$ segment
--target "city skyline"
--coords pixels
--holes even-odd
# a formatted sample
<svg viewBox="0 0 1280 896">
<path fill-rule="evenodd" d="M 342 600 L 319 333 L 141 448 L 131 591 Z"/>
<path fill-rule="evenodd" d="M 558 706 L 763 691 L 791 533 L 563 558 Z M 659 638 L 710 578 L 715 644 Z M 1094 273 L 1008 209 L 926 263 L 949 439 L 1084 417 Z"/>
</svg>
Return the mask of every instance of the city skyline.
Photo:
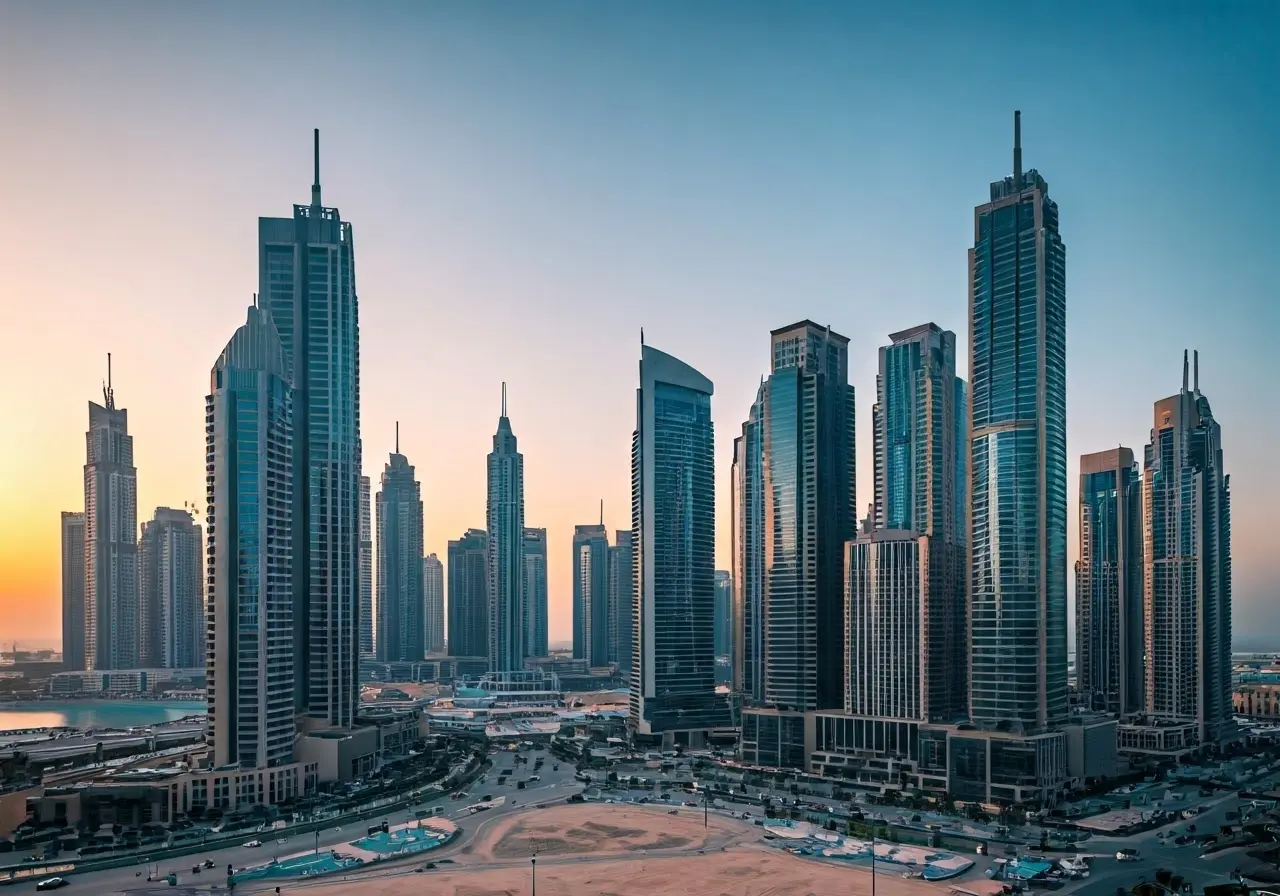
<svg viewBox="0 0 1280 896">
<path fill-rule="evenodd" d="M 386 147 L 368 142 L 364 112 L 345 122 L 321 111 L 262 108 L 236 113 L 219 101 L 244 83 L 220 72 L 210 87 L 159 98 L 159 109 L 203 125 L 95 138 L 98 153 L 86 153 L 89 114 L 16 97 L 14 164 L 28 172 L 0 235 L 13 248 L 12 294 L 39 298 L 16 309 L 16 351 L 0 361 L 1 381 L 40 383 L 13 393 L 18 436 L 0 449 L 0 603 L 8 639 L 59 641 L 59 512 L 76 510 L 84 401 L 93 396 L 106 350 L 115 350 L 118 391 L 128 397 L 141 507 L 175 506 L 201 491 L 201 381 L 222 337 L 243 321 L 243 295 L 251 290 L 253 219 L 297 199 L 306 173 L 307 131 L 317 123 L 331 135 L 334 194 L 362 225 L 362 399 L 365 432 L 381 431 L 396 417 L 421 421 L 405 451 L 419 460 L 429 525 L 425 550 L 443 555 L 446 539 L 482 523 L 484 476 L 478 446 L 492 434 L 492 409 L 440 386 L 482 342 L 431 335 L 462 326 L 461 309 L 480 299 L 501 310 L 540 306 L 541 314 L 489 314 L 493 357 L 474 385 L 482 397 L 504 377 L 519 391 L 521 444 L 530 459 L 527 518 L 548 529 L 550 639 L 568 637 L 570 535 L 603 495 L 610 529 L 626 528 L 630 366 L 639 327 L 716 383 L 717 568 L 728 568 L 730 438 L 745 417 L 760 374 L 758 335 L 799 315 L 779 311 L 785 302 L 851 336 L 850 381 L 858 393 L 857 418 L 870 421 L 876 348 L 886 334 L 926 319 L 963 334 L 965 219 L 1007 146 L 1007 110 L 1022 105 L 1038 166 L 1050 173 L 1071 242 L 1067 501 L 1075 508 L 1080 455 L 1147 441 L 1151 408 L 1185 344 L 1206 354 L 1205 388 L 1224 427 L 1227 470 L 1245 487 L 1232 497 L 1236 630 L 1280 630 L 1274 587 L 1280 565 L 1267 554 L 1265 523 L 1278 491 L 1264 451 L 1276 439 L 1276 422 L 1247 413 L 1264 399 L 1257 363 L 1276 311 L 1263 304 L 1265 276 L 1253 236 L 1276 187 L 1225 192 L 1220 171 L 1260 166 L 1277 144 L 1273 118 L 1261 114 L 1278 79 L 1264 75 L 1239 22 L 1223 14 L 1208 21 L 1193 60 L 1169 50 L 1187 37 L 1170 24 L 1138 51 L 1125 82 L 1138 87 L 1132 108 L 1107 110 L 1081 100 L 1122 65 L 1118 57 L 1068 87 L 1043 92 L 1045 74 L 998 98 L 959 95 L 932 73 L 939 95 L 926 97 L 909 77 L 882 100 L 840 113 L 853 122 L 824 132 L 814 123 L 848 98 L 838 88 L 812 93 L 812 107 L 789 112 L 772 99 L 749 116 L 730 110 L 712 119 L 742 150 L 716 178 L 701 125 L 685 150 L 665 149 L 649 164 L 628 147 L 651 125 L 669 128 L 689 110 L 752 89 L 718 77 L 662 116 L 630 90 L 636 121 L 600 139 L 610 151 L 582 170 L 583 124 L 601 113 L 590 94 L 554 138 L 503 106 L 463 113 L 445 91 L 464 89 L 453 77 L 430 89 L 428 120 L 461 123 L 454 135 L 392 130 Z M 81 205 L 121 216 L 82 259 L 93 284 L 57 267 L 37 236 Z M 50 22 L 37 12 L 6 13 L 20 39 L 2 66 L 60 71 L 46 90 L 65 100 L 68 78 L 88 62 L 62 58 L 71 46 L 39 39 Z M 790 121 L 815 180 L 787 172 L 749 199 L 735 185 L 770 168 L 762 131 Z M 619 74 L 615 63 L 581 49 L 533 80 L 562 98 L 584 71 Z M 835 58 L 835 45 L 817 39 L 811 11 L 794 19 L 779 39 L 818 41 L 820 53 L 787 83 L 799 91 Z M 479 271 L 491 253 L 480 232 L 523 232 L 535 206 L 546 229 L 525 249 L 500 240 L 506 273 Z M 1140 345 L 1090 323 L 1126 302 L 1145 323 Z M 428 262 L 413 261 L 421 246 L 396 230 L 420 210 L 405 194 L 429 197 Z M 199 256 L 164 239 L 194 204 L 203 207 Z M 494 101 L 531 50 L 522 51 L 470 90 Z M 857 443 L 858 495 L 871 495 L 871 441 L 864 426 Z M 427 18 L 481 46 L 469 15 L 445 10 Z M 532 143 L 531 159 L 521 166 L 493 147 L 495 133 Z M 920 238 L 912 216 L 894 214 L 914 202 L 942 210 Z M 177 258 L 208 273 L 174 294 Z M 486 148 L 444 182 L 442 164 L 478 144 Z M 128 13 L 103 26 L 112 46 L 127 45 Z M 565 178 L 575 170 L 603 201 L 588 206 Z M 552 337 L 576 340 L 581 351 L 550 356 L 541 347 Z M 1227 44 L 1239 51 L 1231 69 L 1205 59 Z M 111 81 L 141 77 L 142 50 Z M 1075 513 L 1069 513 L 1068 562 L 1078 559 Z M 1224 233 L 1205 233 L 1197 220 L 1232 220 Z M 426 423 L 437 417 L 450 421 L 448 445 Z M 1088 40 L 1067 28 L 1061 34 L 1081 56 Z M 914 270 L 904 246 L 938 261 Z M 1211 295 L 1215 317 L 1184 313 Z M 612 309 L 583 324 L 603 291 Z M 137 247 L 149 243 L 176 258 L 143 258 Z M 679 99 L 669 81 L 654 80 L 660 99 Z M 891 276 L 859 270 L 882 255 Z M 1142 231 L 1152 214 L 1162 221 L 1158 240 Z M 545 221 L 548 196 L 563 192 L 556 215 Z M 578 274 L 568 270 L 586 253 L 599 255 Z M 1158 87 L 1178 55 L 1186 68 Z M 353 85 L 342 85 L 340 106 L 351 110 Z M 430 340 L 418 359 L 404 340 Z M 948 102 L 965 111 L 959 114 L 930 115 Z M 491 177 L 495 188 L 477 192 L 472 180 Z M 718 59 L 687 63 L 686 77 Z M 680 246 L 700 242 L 701 263 Z M 656 269 L 629 285 L 627 271 Z M 60 352 L 47 351 L 56 321 Z M 1109 42 L 1133 31 L 1119 21 Z M 618 186 L 627 165 L 637 185 Z M 427 145 L 430 158 L 404 161 Z M 674 41 L 648 32 L 633 40 Z M 499 26 L 499 47 L 515 40 Z"/>
</svg>

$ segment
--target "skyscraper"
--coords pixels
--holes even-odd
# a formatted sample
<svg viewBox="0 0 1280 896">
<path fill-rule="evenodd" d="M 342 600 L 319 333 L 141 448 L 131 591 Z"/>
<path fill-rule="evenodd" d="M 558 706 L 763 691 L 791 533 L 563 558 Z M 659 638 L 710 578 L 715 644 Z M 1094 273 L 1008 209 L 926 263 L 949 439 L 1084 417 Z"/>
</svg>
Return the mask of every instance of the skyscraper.
<svg viewBox="0 0 1280 896">
<path fill-rule="evenodd" d="M 764 577 L 763 492 L 761 416 L 763 412 L 765 387 L 762 379 L 756 398 L 742 427 L 742 435 L 734 440 L 733 466 L 731 480 L 733 615 L 733 689 L 747 705 L 764 703 L 763 681 L 764 630 L 763 611 Z"/>
<path fill-rule="evenodd" d="M 1154 716 L 1197 722 L 1201 741 L 1217 741 L 1232 730 L 1231 671 L 1231 636 L 1232 632 L 1230 482 L 1224 471 L 1221 428 L 1199 388 L 1198 355 L 1190 384 L 1185 354 L 1181 392 L 1155 403 L 1153 429 L 1144 457 L 1145 583 L 1146 712 Z"/>
<path fill-rule="evenodd" d="M 326 724 L 347 728 L 354 723 L 359 693 L 360 485 L 361 474 L 359 329 L 352 226 L 341 219 L 338 209 L 322 205 L 319 175 L 319 133 L 315 131 L 315 174 L 310 205 L 294 205 L 292 218 L 259 218 L 260 297 L 263 309 L 269 312 L 290 366 L 294 396 L 294 480 L 301 484 L 294 492 L 293 562 L 295 569 L 295 694 L 298 710 Z"/>
<path fill-rule="evenodd" d="M 632 534 L 631 530 L 616 530 L 614 545 L 609 548 L 609 661 L 617 663 L 622 671 L 629 671 L 632 663 L 634 615 L 634 595 L 635 581 L 633 567 Z"/>
<path fill-rule="evenodd" d="M 377 530 L 377 656 L 383 662 L 420 662 L 425 656 L 424 592 L 423 581 L 423 508 L 420 488 L 414 468 L 400 452 L 397 422 L 395 449 L 384 469 L 377 498 L 376 522 Z"/>
<path fill-rule="evenodd" d="M 591 667 L 605 666 L 609 660 L 609 546 L 607 529 L 602 523 L 575 526 L 572 542 L 573 619 L 573 657 L 587 660 Z"/>
<path fill-rule="evenodd" d="M 359 656 L 371 658 L 375 656 L 375 643 L 373 575 L 374 560 L 373 547 L 372 498 L 371 479 L 367 476 L 360 476 L 360 544 L 359 625 Z"/>
<path fill-rule="evenodd" d="M 517 441 L 507 416 L 506 383 L 502 386 L 502 408 L 497 430 L 493 438 L 493 451 L 488 455 L 487 498 L 489 629 L 488 657 L 491 671 L 522 670 L 527 653 L 525 647 L 525 627 L 526 611 L 523 586 L 524 514 L 523 457 L 517 449 Z"/>
<path fill-rule="evenodd" d="M 548 636 L 547 530 L 543 528 L 525 528 L 523 540 L 523 584 L 527 610 L 526 619 L 526 654 L 541 657 L 549 655 Z"/>
<path fill-rule="evenodd" d="M 917 690 L 910 700 L 895 698 L 895 712 L 916 711 L 915 719 L 950 723 L 966 716 L 968 706 L 966 638 L 965 487 L 965 383 L 956 376 L 956 334 L 929 323 L 890 335 L 891 344 L 880 348 L 876 403 L 873 408 L 875 488 L 870 525 L 848 557 L 846 591 L 857 605 L 850 608 L 850 654 L 847 666 L 861 688 L 898 692 L 909 687 Z M 890 649 L 907 650 L 907 656 L 890 656 Z M 890 620 L 874 608 L 897 614 Z M 864 653 L 861 644 L 875 651 L 874 657 Z"/>
<path fill-rule="evenodd" d="M 1085 707 L 1121 715 L 1142 711 L 1144 700 L 1143 542 L 1142 537 L 1142 480 L 1131 449 L 1120 447 L 1080 457 L 1079 560 L 1075 563 L 1077 690 Z"/>
<path fill-rule="evenodd" d="M 85 669 L 85 514 L 81 512 L 62 512 L 61 517 L 62 630 L 62 655 L 64 670 L 77 671 Z"/>
<path fill-rule="evenodd" d="M 1062 722 L 1067 715 L 1066 656 L 1066 251 L 1059 233 L 1058 205 L 1048 196 L 1048 185 L 1036 170 L 1022 171 L 1019 114 L 1015 113 L 1014 174 L 990 185 L 990 201 L 974 209 L 975 241 L 970 254 L 970 387 L 968 441 L 969 509 L 970 715 L 975 724 L 1025 732 Z"/>
<path fill-rule="evenodd" d="M 425 615 L 424 626 L 424 642 L 427 653 L 443 653 L 445 648 L 444 567 L 437 555 L 433 553 L 422 559 Z"/>
<path fill-rule="evenodd" d="M 488 656 L 489 642 L 489 614 L 488 535 L 484 530 L 469 529 L 459 539 L 449 541 L 447 573 L 448 591 L 448 617 L 447 648 L 450 656 L 483 657 Z"/>
<path fill-rule="evenodd" d="M 207 628 L 204 595 L 204 548 L 201 528 L 187 509 L 156 508 L 154 519 L 143 524 L 139 553 L 139 572 L 141 601 L 140 624 L 140 665 L 145 668 L 196 668 L 205 665 Z"/>
<path fill-rule="evenodd" d="M 763 611 L 763 691 L 766 704 L 795 711 L 840 708 L 844 702 L 844 543 L 856 535 L 854 430 L 854 389 L 848 382 L 848 339 L 808 320 L 771 332 L 772 373 L 764 383 L 761 428 Z"/>
<path fill-rule="evenodd" d="M 632 447 L 632 537 L 636 589 L 629 725 L 641 736 L 661 736 L 665 742 L 729 722 L 728 713 L 716 698 L 713 651 L 715 482 L 714 477 L 714 433 L 711 415 L 712 382 L 682 361 L 649 346 L 642 346 L 637 395 L 637 424 Z"/>
<path fill-rule="evenodd" d="M 715 609 L 713 642 L 715 655 L 719 657 L 730 657 L 732 650 L 732 580 L 729 572 L 718 569 L 715 573 Z"/>
<path fill-rule="evenodd" d="M 137 542 L 136 469 L 134 465 L 132 437 L 128 435 L 127 410 L 116 407 L 110 375 L 110 359 L 108 355 L 108 379 L 104 389 L 104 405 L 89 402 L 89 429 L 86 435 L 84 556 L 85 665 L 88 670 L 138 669 L 140 649 L 139 594 L 137 575 Z"/>
<path fill-rule="evenodd" d="M 291 761 L 295 732 L 294 675 L 294 540 L 293 391 L 289 384 L 289 367 L 279 336 L 268 312 L 251 306 L 245 324 L 236 331 L 212 369 L 210 391 L 206 400 L 208 533 L 207 538 L 207 687 L 209 738 L 214 766 L 236 765 L 259 769 Z"/>
</svg>

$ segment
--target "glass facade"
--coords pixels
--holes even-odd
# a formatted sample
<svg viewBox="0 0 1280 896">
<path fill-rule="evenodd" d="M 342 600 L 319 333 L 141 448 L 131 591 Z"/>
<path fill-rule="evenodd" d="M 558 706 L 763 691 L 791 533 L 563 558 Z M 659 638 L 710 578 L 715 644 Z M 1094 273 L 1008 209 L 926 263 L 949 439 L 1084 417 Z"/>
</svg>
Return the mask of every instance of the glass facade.
<svg viewBox="0 0 1280 896">
<path fill-rule="evenodd" d="M 1142 595 L 1142 483 L 1132 451 L 1125 447 L 1083 456 L 1080 461 L 1079 556 L 1075 569 L 1076 595 L 1076 648 L 1077 690 L 1085 707 L 1117 714 L 1140 712 L 1143 701 L 1144 681 Z"/>
<path fill-rule="evenodd" d="M 294 534 L 293 396 L 281 343 L 268 314 L 253 307 L 247 324 L 237 332 L 214 367 L 207 407 L 207 619 L 207 691 L 210 737 L 215 765 L 237 764 L 250 769 L 290 763 L 295 733 L 294 670 Z"/>
<path fill-rule="evenodd" d="M 645 735 L 710 728 L 728 723 L 727 706 L 722 706 L 714 694 L 714 524 L 715 516 L 714 437 L 711 415 L 711 383 L 687 365 L 646 345 L 642 353 L 636 434 L 633 440 L 633 535 L 637 600 L 631 707 L 632 726 Z"/>
<path fill-rule="evenodd" d="M 260 300 L 272 317 L 291 368 L 295 397 L 295 534 L 294 555 L 299 568 L 295 583 L 296 696 L 299 710 L 335 726 L 348 727 L 354 723 L 359 691 L 360 491 L 361 468 L 359 331 L 352 226 L 342 220 L 337 209 L 320 205 L 318 184 L 310 206 L 294 205 L 292 218 L 259 218 Z"/>
<path fill-rule="evenodd" d="M 377 657 L 382 662 L 416 662 L 423 659 L 426 651 L 424 614 L 425 600 L 422 559 L 424 551 L 423 538 L 423 508 L 420 485 L 416 478 L 415 469 L 402 454 L 392 453 L 384 469 L 376 504 L 377 550 Z"/>
<path fill-rule="evenodd" d="M 1038 172 L 1017 170 L 1013 176 L 992 184 L 990 202 L 975 209 L 975 243 L 970 255 L 971 290 L 969 467 L 971 506 L 969 525 L 970 653 L 970 714 L 975 723 L 1026 732 L 1063 721 L 1067 712 L 1066 566 L 1066 445 L 1065 248 L 1059 234 L 1058 210 Z"/>
<path fill-rule="evenodd" d="M 487 657 L 489 644 L 488 629 L 488 536 L 484 530 L 470 529 L 459 539 L 449 541 L 447 553 L 448 626 L 447 646 L 450 657 Z"/>
<path fill-rule="evenodd" d="M 618 663 L 621 669 L 630 670 L 632 660 L 633 642 L 634 588 L 632 536 L 631 530 L 616 530 L 615 543 L 609 550 L 609 620 L 610 632 L 609 661 Z"/>
<path fill-rule="evenodd" d="M 572 541 L 573 603 L 573 657 L 586 660 L 591 667 L 605 666 L 609 661 L 609 553 L 608 532 L 603 524 L 576 525 Z"/>
<path fill-rule="evenodd" d="M 359 651 L 362 658 L 375 658 L 375 653 L 373 569 L 374 564 L 373 545 L 372 491 L 370 477 L 360 476 L 360 578 L 359 601 Z"/>
<path fill-rule="evenodd" d="M 506 395 L 504 383 L 502 413 L 487 462 L 488 597 L 489 609 L 488 653 L 491 672 L 518 671 L 523 669 L 525 658 L 530 655 L 525 643 L 527 608 L 524 586 L 524 500 L 523 459 L 506 413 Z"/>
<path fill-rule="evenodd" d="M 761 471 L 762 441 L 761 419 L 764 403 L 764 387 L 762 383 L 739 438 L 735 439 L 731 494 L 733 569 L 732 581 L 733 591 L 733 689 L 747 705 L 764 703 L 763 681 L 763 587 L 764 569 L 763 526 L 763 476 Z"/>
<path fill-rule="evenodd" d="M 103 406 L 90 402 L 84 473 L 85 518 L 84 537 L 84 661 L 86 670 L 138 669 L 141 651 L 139 617 L 137 490 L 132 438 L 128 433 L 127 410 L 115 407 L 113 391 L 106 389 Z"/>
<path fill-rule="evenodd" d="M 524 580 L 523 584 L 527 611 L 525 623 L 526 631 L 526 649 L 530 656 L 542 657 L 549 655 L 548 632 L 547 546 L 545 528 L 525 528 L 523 546 Z"/>
</svg>

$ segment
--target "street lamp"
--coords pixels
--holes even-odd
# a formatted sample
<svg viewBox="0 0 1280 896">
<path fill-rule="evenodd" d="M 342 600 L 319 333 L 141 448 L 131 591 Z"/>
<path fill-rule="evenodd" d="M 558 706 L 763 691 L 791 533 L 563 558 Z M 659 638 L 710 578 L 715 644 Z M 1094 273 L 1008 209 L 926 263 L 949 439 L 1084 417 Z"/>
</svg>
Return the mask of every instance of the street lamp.
<svg viewBox="0 0 1280 896">
<path fill-rule="evenodd" d="M 876 890 L 876 855 L 875 851 L 876 831 L 876 826 L 873 819 L 871 843 L 871 896 L 875 896 Z"/>
<path fill-rule="evenodd" d="M 319 855 L 318 854 L 319 848 L 319 839 L 320 831 L 318 828 L 315 832 L 315 854 Z"/>
<path fill-rule="evenodd" d="M 531 857 L 532 887 L 532 896 L 536 896 L 536 854 Z"/>
</svg>

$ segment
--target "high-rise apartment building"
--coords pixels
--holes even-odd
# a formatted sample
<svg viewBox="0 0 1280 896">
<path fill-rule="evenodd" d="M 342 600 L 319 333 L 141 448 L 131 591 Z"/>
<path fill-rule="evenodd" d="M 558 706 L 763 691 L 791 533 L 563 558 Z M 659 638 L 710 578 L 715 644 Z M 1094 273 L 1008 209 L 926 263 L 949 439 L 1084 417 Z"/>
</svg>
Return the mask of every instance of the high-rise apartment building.
<svg viewBox="0 0 1280 896">
<path fill-rule="evenodd" d="M 632 536 L 635 582 L 634 642 L 630 694 L 630 726 L 640 736 L 659 736 L 666 742 L 729 723 L 728 711 L 716 697 L 713 650 L 715 489 L 714 474 L 714 433 L 711 415 L 712 382 L 687 364 L 649 346 L 642 346 L 637 395 L 637 423 L 632 445 Z"/>
<path fill-rule="evenodd" d="M 449 541 L 447 553 L 448 626 L 447 645 L 450 656 L 473 657 L 487 657 L 489 648 L 489 583 L 488 566 L 489 558 L 488 533 L 479 529 L 469 529 L 459 539 Z"/>
<path fill-rule="evenodd" d="M 207 688 L 209 735 L 213 766 L 269 767 L 291 762 L 295 732 L 294 530 L 293 399 L 287 359 L 278 333 L 267 310 L 253 307 L 212 368 L 210 392 L 206 400 L 207 522 Z"/>
<path fill-rule="evenodd" d="M 487 652 L 491 671 L 511 671 L 523 669 L 526 654 L 525 641 L 526 610 L 523 585 L 524 512 L 523 461 L 507 413 L 505 382 L 502 388 L 502 405 L 500 417 L 487 463 L 487 496 L 486 512 L 488 539 L 489 644 Z"/>
<path fill-rule="evenodd" d="M 607 529 L 602 523 L 575 526 L 572 542 L 572 562 L 573 599 L 572 610 L 573 638 L 573 657 L 587 660 L 591 667 L 605 666 L 609 661 L 609 547 Z"/>
<path fill-rule="evenodd" d="M 445 644 L 444 566 L 437 555 L 433 553 L 422 559 L 424 600 L 424 643 L 427 654 L 440 654 L 444 652 Z"/>
<path fill-rule="evenodd" d="M 886 696 L 897 712 L 912 711 L 918 715 L 896 717 L 951 723 L 966 716 L 968 706 L 966 637 L 965 488 L 965 383 L 956 376 L 956 334 L 929 323 L 890 335 L 891 344 L 880 348 L 876 403 L 873 407 L 875 489 L 868 529 L 851 548 L 846 566 L 849 606 L 849 675 L 868 693 L 904 694 L 907 688 L 917 690 L 912 698 Z M 882 618 L 876 608 L 882 605 L 893 618 Z M 891 650 L 907 650 L 907 656 L 890 655 Z"/>
<path fill-rule="evenodd" d="M 1144 457 L 1145 587 L 1146 710 L 1149 715 L 1198 723 L 1201 742 L 1219 740 L 1232 730 L 1231 671 L 1231 637 L 1232 631 L 1230 481 L 1224 471 L 1221 428 L 1199 386 L 1198 355 L 1190 382 L 1185 354 L 1181 392 L 1155 403 L 1153 429 Z"/>
<path fill-rule="evenodd" d="M 425 656 L 425 597 L 423 581 L 423 508 L 420 485 L 416 478 L 415 469 L 400 451 L 397 423 L 396 447 L 384 469 L 376 502 L 377 560 L 377 630 L 376 647 L 378 659 L 384 662 L 420 662 Z"/>
<path fill-rule="evenodd" d="M 207 631 L 204 595 L 204 547 L 201 528 L 187 509 L 156 508 L 154 519 L 143 524 L 139 550 L 139 574 L 141 601 L 140 624 L 140 665 L 145 668 L 194 668 L 205 663 Z"/>
<path fill-rule="evenodd" d="M 616 530 L 614 543 L 609 549 L 609 662 L 617 663 L 624 672 L 630 670 L 632 662 L 634 617 L 634 594 L 635 582 L 633 565 L 632 534 L 631 530 Z"/>
<path fill-rule="evenodd" d="M 763 521 L 764 513 L 761 416 L 763 412 L 765 387 L 763 379 L 742 430 L 742 435 L 734 440 L 733 463 L 731 479 L 732 577 L 734 602 L 733 611 L 733 689 L 746 705 L 763 704 L 764 608 L 764 548 Z"/>
<path fill-rule="evenodd" d="M 526 653 L 530 656 L 542 657 L 549 655 L 548 635 L 547 529 L 543 528 L 531 528 L 525 527 L 523 539 L 523 583 L 526 606 Z"/>
<path fill-rule="evenodd" d="M 1142 479 L 1132 451 L 1123 447 L 1081 456 L 1079 484 L 1079 560 L 1075 563 L 1077 691 L 1085 707 L 1123 716 L 1142 711 L 1144 700 L 1143 544 L 1142 537 Z"/>
<path fill-rule="evenodd" d="M 323 206 L 319 178 L 319 133 L 315 131 L 315 173 L 310 205 L 294 205 L 291 218 L 259 218 L 260 302 L 271 316 L 288 362 L 294 394 L 294 478 L 301 485 L 294 491 L 293 535 L 296 709 L 325 724 L 344 728 L 354 724 L 359 692 L 360 498 L 361 461 L 359 321 L 354 262 L 353 230 L 336 208 Z"/>
<path fill-rule="evenodd" d="M 127 410 L 116 407 L 110 376 L 110 355 L 103 404 L 89 403 L 89 428 L 86 434 L 84 556 L 85 667 L 90 670 L 138 669 L 140 660 L 139 593 L 137 574 L 137 479 L 133 456 L 133 439 L 128 433 Z"/>
<path fill-rule="evenodd" d="M 85 670 L 85 514 L 81 512 L 61 512 L 61 574 L 62 596 L 62 657 L 64 669 L 69 671 Z"/>
<path fill-rule="evenodd" d="M 990 201 L 974 209 L 975 241 L 970 254 L 970 387 L 968 439 L 969 508 L 970 716 L 978 726 L 1026 732 L 1063 722 L 1067 716 L 1066 389 L 1066 251 L 1059 232 L 1059 211 L 1038 171 L 1022 169 L 1020 122 L 1016 112 L 1013 175 L 990 184 Z"/>
<path fill-rule="evenodd" d="M 360 476 L 360 540 L 359 545 L 360 559 L 359 608 L 359 653 L 361 657 L 373 658 L 375 654 L 374 595 L 374 559 L 371 479 L 367 476 Z"/>
<path fill-rule="evenodd" d="M 730 657 L 732 649 L 732 580 L 729 572 L 718 569 L 715 573 L 715 610 L 713 643 L 716 657 Z"/>
<path fill-rule="evenodd" d="M 763 551 L 763 695 L 767 705 L 799 711 L 842 707 L 844 700 L 844 544 L 857 533 L 855 504 L 854 389 L 848 382 L 848 339 L 808 320 L 771 332 L 772 373 L 764 383 L 761 416 L 761 547 Z"/>
</svg>

